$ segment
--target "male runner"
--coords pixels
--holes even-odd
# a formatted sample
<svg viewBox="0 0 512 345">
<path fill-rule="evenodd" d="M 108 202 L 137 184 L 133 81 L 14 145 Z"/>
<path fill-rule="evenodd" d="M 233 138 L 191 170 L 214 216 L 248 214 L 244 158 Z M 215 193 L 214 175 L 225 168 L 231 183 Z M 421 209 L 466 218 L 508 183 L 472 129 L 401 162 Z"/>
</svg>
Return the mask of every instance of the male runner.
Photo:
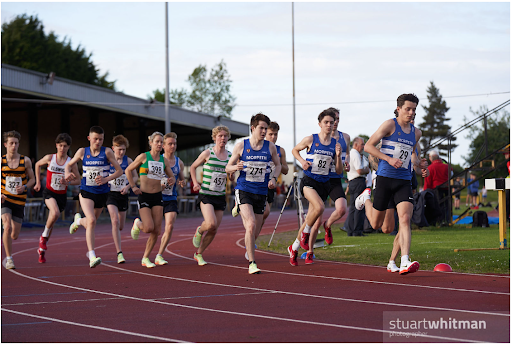
<svg viewBox="0 0 512 345">
<path fill-rule="evenodd" d="M 40 170 L 41 166 L 47 165 L 47 176 L 45 189 L 43 191 L 43 197 L 45 204 L 49 211 L 47 221 L 43 232 L 40 238 L 37 252 L 39 256 L 38 260 L 40 264 L 46 262 L 45 253 L 47 249 L 47 242 L 51 235 L 54 225 L 60 216 L 61 212 L 65 210 L 67 202 L 67 192 L 68 184 L 79 185 L 81 181 L 77 180 L 70 183 L 64 180 L 65 167 L 71 159 L 67 154 L 72 142 L 71 137 L 66 133 L 60 133 L 55 140 L 57 152 L 56 154 L 50 154 L 46 155 L 35 164 L 36 185 L 34 187 L 35 192 L 39 192 L 41 188 Z M 78 168 L 76 164 L 70 169 L 78 176 Z"/>
<path fill-rule="evenodd" d="M 233 182 L 234 174 L 226 174 L 226 166 L 232 154 L 226 148 L 226 144 L 230 137 L 230 132 L 227 126 L 218 126 L 212 129 L 212 136 L 215 146 L 205 150 L 201 153 L 191 166 L 190 169 L 193 186 L 193 190 L 199 191 L 199 196 L 198 201 L 204 220 L 196 230 L 195 234 L 192 240 L 194 247 L 198 248 L 194 256 L 199 266 L 205 266 L 207 263 L 202 256 L 203 253 L 213 240 L 216 234 L 222 220 L 223 213 L 226 207 L 226 179 L 228 178 Z M 203 180 L 201 186 L 196 179 L 196 168 L 203 163 Z"/>
<path fill-rule="evenodd" d="M 335 165 L 332 165 L 329 174 L 329 195 L 335 204 L 335 209 L 327 220 L 323 224 L 325 231 L 325 243 L 331 245 L 333 241 L 331 227 L 335 222 L 343 217 L 347 210 L 347 202 L 345 193 L 342 186 L 343 170 L 340 174 L 336 173 Z M 348 172 L 350 169 L 350 151 L 346 149 L 350 144 L 350 136 L 346 133 L 338 132 L 339 116 L 339 109 L 338 109 L 332 107 L 328 109 L 335 112 L 335 120 L 331 135 L 341 147 L 342 152 L 341 155 L 344 170 Z M 301 246 L 304 250 L 309 250 L 309 233 L 302 231 Z M 311 230 L 317 234 L 320 222 L 314 224 Z"/>
<path fill-rule="evenodd" d="M 112 227 L 112 234 L 116 248 L 118 265 L 124 263 L 125 261 L 121 246 L 121 236 L 120 231 L 123 230 L 126 219 L 126 215 L 129 205 L 129 201 L 130 189 L 127 178 L 125 174 L 125 169 L 134 161 L 126 155 L 126 151 L 129 146 L 129 142 L 127 138 L 122 135 L 118 135 L 113 138 L 112 148 L 116 160 L 119 164 L 123 172 L 121 176 L 113 180 L 109 181 L 110 190 L 107 198 L 106 205 L 110 215 Z M 115 168 L 111 164 L 109 173 L 115 173 Z M 132 171 L 133 177 L 136 181 L 138 177 L 136 171 Z"/>
<path fill-rule="evenodd" d="M 421 137 L 421 131 L 412 125 L 419 99 L 413 94 L 402 94 L 397 99 L 397 106 L 394 119 L 386 120 L 370 138 L 365 145 L 365 151 L 380 160 L 378 167 L 375 190 L 374 203 L 370 201 L 371 189 L 367 188 L 356 199 L 355 207 L 359 210 L 365 209 L 366 215 L 373 229 L 379 229 L 383 224 L 391 199 L 396 206 L 399 219 L 399 236 L 397 240 L 400 246 L 401 256 L 400 274 L 415 273 L 419 268 L 419 262 L 411 262 L 409 256 L 411 240 L 411 230 L 410 221 L 413 210 L 413 199 L 411 185 L 412 172 L 411 163 L 419 174 L 424 174 L 428 164 L 425 159 L 418 160 L 415 149 Z M 382 145 L 380 151 L 375 147 L 382 139 Z"/>
<path fill-rule="evenodd" d="M 226 167 L 226 172 L 229 174 L 241 170 L 240 174 L 237 180 L 237 185 L 235 191 L 235 196 L 239 205 L 243 223 L 246 231 L 245 238 L 245 245 L 249 259 L 249 274 L 259 273 L 260 271 L 255 262 L 255 236 L 262 223 L 268 188 L 275 188 L 276 176 L 270 178 L 269 162 L 273 161 L 275 165 L 275 175 L 279 176 L 281 169 L 281 165 L 275 144 L 264 139 L 266 135 L 270 120 L 266 115 L 259 113 L 251 117 L 251 137 L 235 145 L 232 155 Z"/>
<path fill-rule="evenodd" d="M 98 126 L 91 126 L 88 137 L 91 146 L 78 149 L 74 156 L 65 167 L 65 180 L 71 182 L 79 177 L 71 171 L 71 167 L 79 161 L 82 160 L 83 172 L 80 187 L 79 201 L 85 217 L 81 218 L 79 213 L 75 214 L 74 221 L 70 226 L 70 233 L 74 234 L 80 225 L 86 227 L 86 241 L 88 249 L 89 266 L 93 268 L 97 266 L 101 263 L 101 258 L 96 256 L 94 248 L 95 244 L 95 232 L 96 222 L 102 211 L 105 206 L 108 197 L 109 187 L 108 182 L 122 175 L 123 171 L 116 159 L 113 150 L 102 146 L 104 139 L 104 131 L 102 127 Z M 111 163 L 115 169 L 115 173 L 109 175 Z"/>
<path fill-rule="evenodd" d="M 326 109 L 319 114 L 318 118 L 320 129 L 320 134 L 313 134 L 302 139 L 302 141 L 292 149 L 292 153 L 296 159 L 300 162 L 303 168 L 305 176 L 302 178 L 300 188 L 302 193 L 309 203 L 306 219 L 299 230 L 297 237 L 294 243 L 287 248 L 290 255 L 290 264 L 293 266 L 298 266 L 297 258 L 298 250 L 301 245 L 301 239 L 305 239 L 307 235 L 302 235 L 303 233 L 310 234 L 305 264 L 313 264 L 313 245 L 315 242 L 319 227 L 325 207 L 324 203 L 328 196 L 330 190 L 329 173 L 333 164 L 337 174 L 341 174 L 343 170 L 342 155 L 342 149 L 340 144 L 331 136 L 336 116 L 336 112 L 331 109 Z M 300 156 L 300 151 L 307 149 L 306 160 Z M 315 223 L 318 223 L 314 229 Z"/>
<path fill-rule="evenodd" d="M 7 150 L 6 154 L 2 156 L 1 171 L 1 216 L 3 228 L 3 242 L 6 255 L 5 269 L 16 269 L 12 257 L 12 240 L 16 240 L 19 236 L 24 216 L 24 209 L 26 201 L 28 189 L 34 185 L 35 179 L 30 158 L 18 153 L 21 136 L 19 132 L 14 131 L 4 132 L 3 137 L 4 146 Z"/>
</svg>

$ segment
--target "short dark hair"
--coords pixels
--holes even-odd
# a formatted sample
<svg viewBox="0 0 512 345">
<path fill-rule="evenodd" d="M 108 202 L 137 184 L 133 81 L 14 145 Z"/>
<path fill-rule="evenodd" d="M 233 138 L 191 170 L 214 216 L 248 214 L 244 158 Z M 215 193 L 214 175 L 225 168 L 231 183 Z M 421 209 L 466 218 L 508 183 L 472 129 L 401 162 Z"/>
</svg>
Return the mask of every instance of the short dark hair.
<svg viewBox="0 0 512 345">
<path fill-rule="evenodd" d="M 340 112 L 340 110 L 336 108 L 332 107 L 328 108 L 328 110 L 332 110 L 336 112 L 338 115 Z"/>
<path fill-rule="evenodd" d="M 55 142 L 56 144 L 64 142 L 71 146 L 72 140 L 71 136 L 67 133 L 61 133 L 56 137 Z"/>
<path fill-rule="evenodd" d="M 273 131 L 276 132 L 280 130 L 280 128 L 277 122 L 271 122 L 268 127 L 268 129 Z"/>
<path fill-rule="evenodd" d="M 325 116 L 329 116 L 333 118 L 334 121 L 336 118 L 336 111 L 329 108 L 330 109 L 326 109 L 319 114 L 318 117 L 318 122 L 320 123 Z"/>
<path fill-rule="evenodd" d="M 250 124 L 252 128 L 252 126 L 257 127 L 260 121 L 262 121 L 266 123 L 268 125 L 270 125 L 270 121 L 269 117 L 261 113 L 257 113 L 251 117 Z"/>
<path fill-rule="evenodd" d="M 17 138 L 19 142 L 21 139 L 21 134 L 18 132 L 14 130 L 6 132 L 3 133 L 3 142 L 6 143 L 8 142 L 8 138 L 13 137 L 13 138 Z"/>
<path fill-rule="evenodd" d="M 104 133 L 104 131 L 102 127 L 98 126 L 92 126 L 89 131 L 89 133 L 105 134 Z"/>
<path fill-rule="evenodd" d="M 397 107 L 401 107 L 400 108 L 405 104 L 405 101 L 409 101 L 414 103 L 418 105 L 419 101 L 418 97 L 414 94 L 410 93 L 412 94 L 404 94 L 400 95 L 397 99 Z M 397 118 L 398 116 L 398 112 L 395 108 L 394 113 Z"/>
</svg>

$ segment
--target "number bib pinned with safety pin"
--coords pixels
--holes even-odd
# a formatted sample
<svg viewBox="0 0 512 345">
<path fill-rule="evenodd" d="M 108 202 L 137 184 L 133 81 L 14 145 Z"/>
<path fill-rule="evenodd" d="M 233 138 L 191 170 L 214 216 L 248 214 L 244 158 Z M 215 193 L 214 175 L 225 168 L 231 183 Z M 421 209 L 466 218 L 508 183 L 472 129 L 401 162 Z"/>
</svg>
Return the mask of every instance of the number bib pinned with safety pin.
<svg viewBox="0 0 512 345">
<path fill-rule="evenodd" d="M 332 160 L 332 157 L 326 155 L 316 154 L 315 153 L 314 158 L 312 164 L 311 173 L 319 175 L 328 175 Z"/>
<path fill-rule="evenodd" d="M 148 161 L 148 172 L 147 177 L 151 179 L 160 180 L 162 179 L 164 172 L 164 165 L 162 162 L 158 161 Z"/>
<path fill-rule="evenodd" d="M 267 171 L 268 162 L 254 161 L 247 161 L 246 164 L 246 168 L 244 169 L 246 173 L 246 180 L 250 182 L 260 182 L 260 183 L 265 181 L 265 175 Z"/>
<path fill-rule="evenodd" d="M 52 189 L 58 191 L 65 190 L 66 188 L 66 186 L 62 184 L 62 180 L 64 179 L 64 175 L 63 174 L 59 174 L 53 173 L 51 176 L 51 181 L 50 185 Z"/>
<path fill-rule="evenodd" d="M 110 186 L 110 190 L 113 191 L 120 192 L 127 184 L 126 174 L 122 174 L 121 176 L 113 180 L 109 181 Z"/>
<path fill-rule="evenodd" d="M 18 176 L 6 176 L 6 180 L 5 189 L 11 194 L 17 195 L 16 187 L 21 186 L 22 184 L 22 178 Z"/>
<path fill-rule="evenodd" d="M 95 180 L 97 176 L 103 176 L 103 171 L 104 171 L 103 167 L 92 167 L 88 166 L 86 169 L 86 186 L 98 186 L 98 185 Z"/>
<path fill-rule="evenodd" d="M 223 173 L 219 172 L 212 172 L 210 181 L 209 190 L 218 192 L 225 191 L 226 187 L 226 174 L 224 171 Z"/>
<path fill-rule="evenodd" d="M 393 152 L 393 158 L 397 158 L 401 160 L 402 162 L 402 168 L 408 168 L 411 158 L 412 151 L 413 147 L 410 145 L 405 144 L 401 143 L 395 143 L 395 148 Z"/>
</svg>

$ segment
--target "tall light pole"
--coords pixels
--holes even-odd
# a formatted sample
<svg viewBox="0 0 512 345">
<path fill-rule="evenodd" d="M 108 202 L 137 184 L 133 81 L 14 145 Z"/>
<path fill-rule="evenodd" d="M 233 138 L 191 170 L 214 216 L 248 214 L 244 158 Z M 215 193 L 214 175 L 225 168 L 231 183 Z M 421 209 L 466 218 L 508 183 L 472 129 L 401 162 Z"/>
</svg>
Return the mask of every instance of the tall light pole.
<svg viewBox="0 0 512 345">
<path fill-rule="evenodd" d="M 294 54 L 294 4 L 292 1 L 292 58 L 293 80 L 293 147 L 297 146 L 296 145 L 296 129 L 295 108 L 295 75 Z M 296 171 L 295 156 L 293 160 L 294 172 Z"/>
<path fill-rule="evenodd" d="M 170 116 L 169 109 L 169 67 L 168 44 L 168 1 L 165 4 L 165 35 L 166 57 L 165 63 L 166 67 L 166 76 L 165 99 L 165 133 L 169 133 L 171 130 Z"/>
</svg>

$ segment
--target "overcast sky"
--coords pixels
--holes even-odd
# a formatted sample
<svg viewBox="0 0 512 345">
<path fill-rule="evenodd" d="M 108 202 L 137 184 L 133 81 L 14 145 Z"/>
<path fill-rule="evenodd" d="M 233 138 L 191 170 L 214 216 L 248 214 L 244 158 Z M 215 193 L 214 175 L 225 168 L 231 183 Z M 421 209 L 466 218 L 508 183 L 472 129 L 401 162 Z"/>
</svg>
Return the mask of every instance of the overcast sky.
<svg viewBox="0 0 512 345">
<path fill-rule="evenodd" d="M 464 116 L 471 118 L 470 107 L 477 110 L 482 104 L 492 108 L 510 99 L 510 6 L 509 2 L 493 3 L 366 3 L 332 2 L 324 3 L 300 2 L 294 4 L 295 22 L 295 78 L 297 143 L 305 136 L 318 131 L 317 116 L 323 109 L 333 106 L 340 109 L 340 129 L 353 137 L 360 134 L 371 135 L 384 120 L 393 117 L 397 96 L 403 93 L 415 93 L 420 99 L 417 115 L 417 124 L 425 114 L 421 106 L 428 105 L 426 89 L 433 80 L 450 108 L 448 115 L 453 131 L 462 125 Z M 227 65 L 237 106 L 233 112 L 233 120 L 248 123 L 252 115 L 261 111 L 281 125 L 278 144 L 284 147 L 290 161 L 293 144 L 292 3 L 276 3 L 205 2 L 201 3 L 169 3 L 170 88 L 188 88 L 187 76 L 200 64 L 212 67 L 223 59 Z M 75 47 L 79 44 L 92 54 L 92 60 L 102 74 L 109 71 L 109 80 L 115 80 L 118 91 L 145 99 L 156 89 L 165 88 L 165 3 L 57 3 L 1 2 L 2 24 L 20 14 L 37 15 L 44 25 L 46 32 L 53 31 L 62 39 L 67 36 Z M 467 155 L 469 142 L 464 131 L 458 138 L 452 162 L 464 165 L 463 155 Z"/>
</svg>

